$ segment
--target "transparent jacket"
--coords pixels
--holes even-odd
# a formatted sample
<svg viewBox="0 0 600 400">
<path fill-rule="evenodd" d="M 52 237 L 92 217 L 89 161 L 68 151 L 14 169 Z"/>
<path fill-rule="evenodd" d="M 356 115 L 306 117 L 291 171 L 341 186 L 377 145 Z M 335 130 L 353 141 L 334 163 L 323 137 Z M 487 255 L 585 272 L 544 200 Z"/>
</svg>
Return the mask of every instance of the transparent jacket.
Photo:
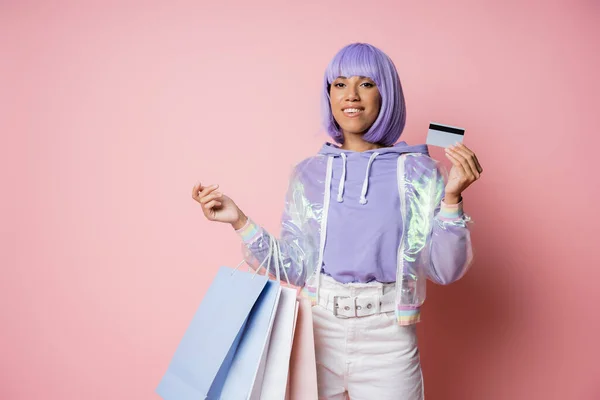
<svg viewBox="0 0 600 400">
<path fill-rule="evenodd" d="M 445 184 L 445 174 L 438 163 L 426 154 L 408 153 L 398 157 L 397 180 L 403 226 L 403 230 L 397 255 L 396 292 L 396 316 L 400 325 L 408 325 L 420 321 L 420 307 L 425 302 L 427 278 L 438 284 L 448 284 L 461 278 L 468 270 L 472 262 L 472 247 L 467 224 L 471 219 L 461 212 L 458 216 L 446 218 L 440 213 Z M 332 157 L 324 155 L 316 155 L 305 160 L 294 168 L 286 195 L 279 239 L 275 237 L 261 227 L 257 227 L 258 234 L 244 244 L 244 257 L 247 263 L 255 268 L 266 264 L 279 266 L 281 277 L 286 276 L 292 284 L 301 287 L 303 295 L 310 299 L 315 306 L 318 302 L 319 286 L 327 228 L 327 212 L 331 195 Z M 276 253 L 279 257 L 277 261 L 271 259 Z"/>
</svg>

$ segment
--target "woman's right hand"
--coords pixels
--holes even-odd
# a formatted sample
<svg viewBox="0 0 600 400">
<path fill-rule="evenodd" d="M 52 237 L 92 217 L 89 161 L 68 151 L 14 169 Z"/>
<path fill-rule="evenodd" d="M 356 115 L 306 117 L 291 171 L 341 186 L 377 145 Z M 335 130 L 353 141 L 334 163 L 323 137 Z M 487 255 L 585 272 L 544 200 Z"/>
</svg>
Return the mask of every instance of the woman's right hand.
<svg viewBox="0 0 600 400">
<path fill-rule="evenodd" d="M 247 218 L 231 198 L 218 191 L 218 185 L 204 186 L 200 183 L 193 187 L 192 198 L 202 206 L 203 213 L 208 220 L 232 224 L 235 229 L 240 229 L 246 222 Z"/>
</svg>

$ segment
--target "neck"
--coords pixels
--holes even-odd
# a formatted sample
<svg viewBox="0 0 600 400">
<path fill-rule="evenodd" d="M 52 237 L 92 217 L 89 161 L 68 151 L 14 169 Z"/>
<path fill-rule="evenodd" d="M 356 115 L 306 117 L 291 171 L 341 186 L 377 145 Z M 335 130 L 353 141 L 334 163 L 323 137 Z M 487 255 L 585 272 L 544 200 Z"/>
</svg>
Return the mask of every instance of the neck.
<svg viewBox="0 0 600 400">
<path fill-rule="evenodd" d="M 344 133 L 344 142 L 340 149 L 358 152 L 362 152 L 370 150 L 377 149 L 383 147 L 383 146 L 376 144 L 371 143 L 364 140 L 362 134 L 354 134 Z"/>
</svg>

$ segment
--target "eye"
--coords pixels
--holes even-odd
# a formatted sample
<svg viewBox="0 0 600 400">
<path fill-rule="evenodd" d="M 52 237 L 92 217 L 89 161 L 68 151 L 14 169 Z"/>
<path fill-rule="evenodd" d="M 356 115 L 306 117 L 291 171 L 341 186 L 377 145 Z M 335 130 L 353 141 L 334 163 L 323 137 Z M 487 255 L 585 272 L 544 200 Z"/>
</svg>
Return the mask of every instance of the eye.
<svg viewBox="0 0 600 400">
<path fill-rule="evenodd" d="M 373 83 L 369 82 L 365 82 L 361 84 L 363 85 L 362 86 L 370 88 L 372 87 L 376 87 L 375 86 Z"/>
<path fill-rule="evenodd" d="M 340 82 L 336 83 L 332 86 L 340 88 L 345 86 L 345 84 Z"/>
</svg>

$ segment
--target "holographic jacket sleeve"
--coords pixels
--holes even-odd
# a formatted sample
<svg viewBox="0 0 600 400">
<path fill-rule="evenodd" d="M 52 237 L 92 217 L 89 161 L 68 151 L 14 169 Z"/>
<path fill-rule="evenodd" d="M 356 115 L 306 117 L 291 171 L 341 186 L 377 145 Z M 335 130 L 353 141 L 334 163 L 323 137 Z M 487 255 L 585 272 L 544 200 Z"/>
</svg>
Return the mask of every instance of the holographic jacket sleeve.
<svg viewBox="0 0 600 400">
<path fill-rule="evenodd" d="M 428 271 L 428 278 L 438 284 L 447 285 L 463 277 L 470 267 L 473 257 L 472 247 L 469 229 L 467 225 L 471 218 L 463 212 L 463 202 L 453 205 L 446 204 L 443 200 L 447 173 L 438 165 L 436 169 L 435 202 L 434 217 L 429 241 L 430 251 L 430 261 Z"/>
<path fill-rule="evenodd" d="M 282 212 L 279 239 L 249 218 L 247 225 L 238 231 L 243 240 L 243 253 L 246 261 L 254 270 L 261 265 L 268 266 L 271 272 L 278 266 L 282 281 L 287 276 L 291 284 L 300 287 L 304 286 L 307 276 L 313 273 L 318 262 L 319 254 L 320 221 L 323 208 L 322 202 L 317 199 L 323 192 L 318 182 L 310 182 L 303 178 L 307 169 L 312 169 L 311 177 L 315 176 L 315 171 L 325 170 L 319 166 L 321 160 L 313 159 L 301 163 L 295 167 L 290 177 L 287 191 L 285 197 L 283 214 Z M 306 192 L 311 191 L 312 195 Z"/>
</svg>

